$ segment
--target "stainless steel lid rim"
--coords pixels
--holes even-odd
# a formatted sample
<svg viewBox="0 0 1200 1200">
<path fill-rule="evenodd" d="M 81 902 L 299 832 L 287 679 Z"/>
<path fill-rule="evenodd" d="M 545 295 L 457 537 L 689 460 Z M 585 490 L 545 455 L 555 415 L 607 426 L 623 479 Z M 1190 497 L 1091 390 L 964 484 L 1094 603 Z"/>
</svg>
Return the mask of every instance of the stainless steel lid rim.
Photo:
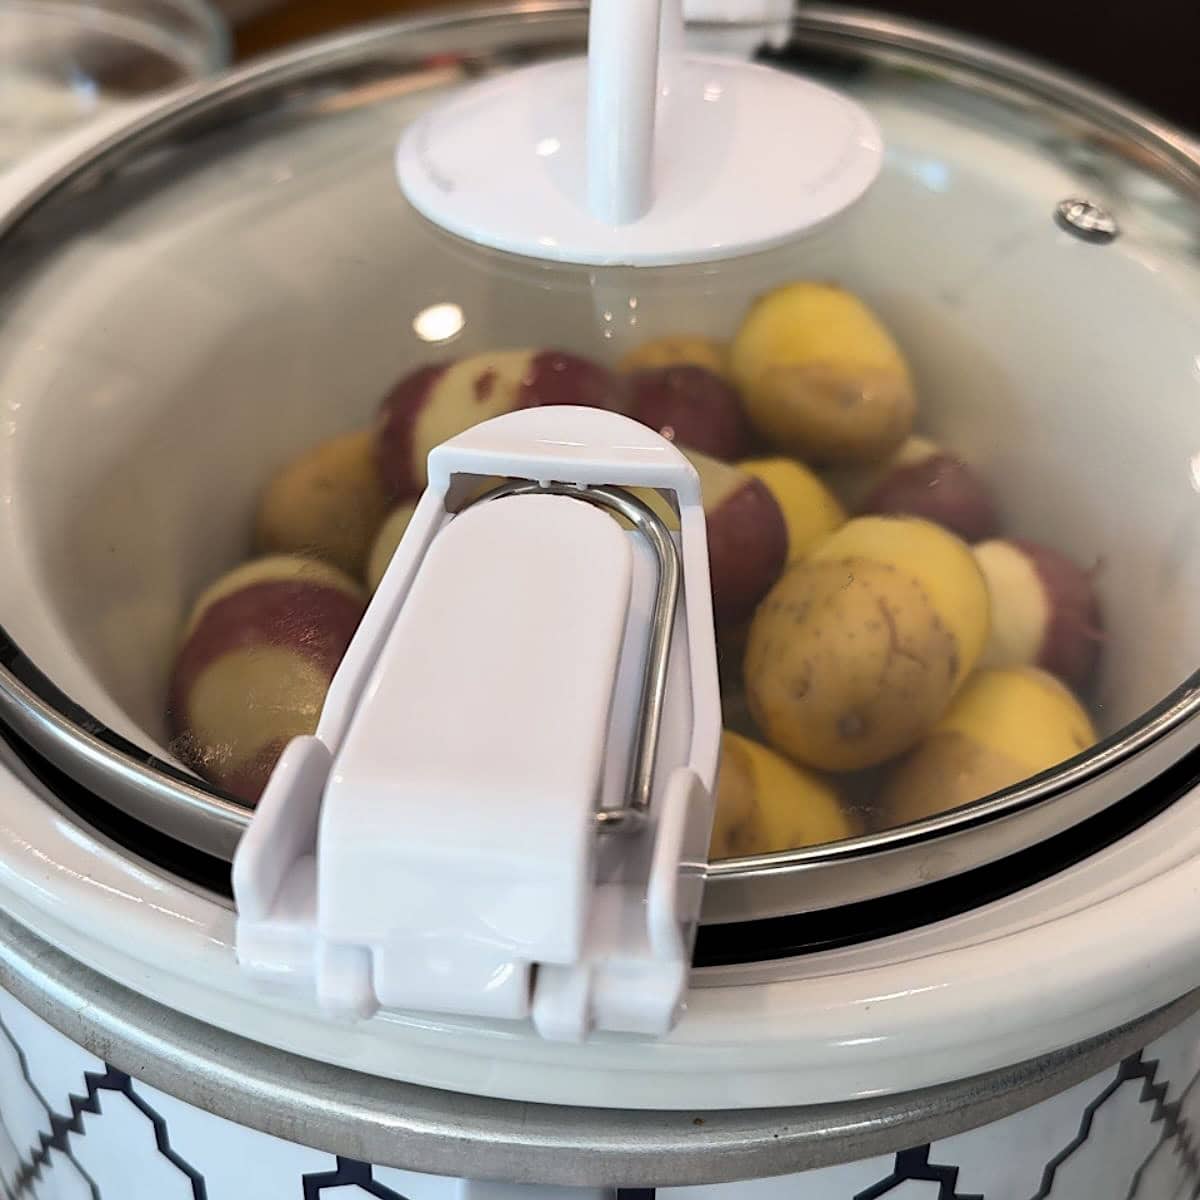
<svg viewBox="0 0 1200 1200">
<path fill-rule="evenodd" d="M 1200 196 L 1200 152 L 1187 138 L 1089 86 L 1065 79 L 1019 57 L 956 39 L 920 26 L 863 13 L 810 9 L 795 25 L 803 40 L 878 55 L 903 55 L 934 69 L 950 68 L 1042 96 L 1097 127 L 1132 137 L 1195 193 Z M 709 920 L 724 921 L 774 915 L 784 909 L 757 901 L 747 904 L 742 893 L 748 882 L 829 864 L 841 866 L 868 851 L 915 849 L 953 828 L 967 835 L 1004 815 L 1044 808 L 1070 788 L 1090 783 L 1102 773 L 1174 735 L 1180 744 L 1194 740 L 1180 733 L 1200 709 L 1199 672 L 1127 733 L 1063 772 L 1051 783 L 1035 781 L 984 802 L 967 814 L 925 822 L 886 836 L 877 835 L 800 854 L 718 864 L 711 870 Z M 0 664 L 0 709 L 39 751 L 54 750 L 81 781 L 104 795 L 97 781 L 107 772 L 134 778 L 134 814 L 209 852 L 227 855 L 245 823 L 246 811 L 168 764 L 127 754 L 114 737 L 84 721 L 83 737 L 75 737 L 70 716 L 38 696 L 32 673 L 8 671 Z M 371 28 L 297 50 L 234 74 L 209 89 L 183 92 L 53 174 L 0 218 L 0 236 L 9 233 L 40 203 L 80 179 L 240 99 L 259 97 L 265 88 L 295 86 L 358 61 L 366 47 L 394 47 L 411 56 L 421 35 L 442 37 L 494 16 L 514 17 L 511 9 L 493 8 L 451 17 L 434 16 Z M 578 32 L 585 10 L 581 5 L 547 3 L 521 7 L 520 20 L 542 22 L 547 29 Z M 968 845 L 964 835 L 952 856 L 967 867 L 995 858 L 994 851 Z M 1111 794 L 1077 806 L 1095 812 L 1120 798 Z M 852 889 L 851 900 L 867 898 Z"/>
<path fill-rule="evenodd" d="M 342 1155 L 414 1171 L 558 1186 L 676 1186 L 730 1182 L 802 1171 L 895 1151 L 976 1128 L 1044 1100 L 1106 1069 L 1200 1010 L 1200 992 L 1193 992 L 1109 1033 L 993 1073 L 883 1099 L 780 1109 L 646 1111 L 568 1107 L 481 1098 L 399 1083 L 302 1058 L 240 1038 L 168 1009 L 83 967 L 5 914 L 0 914 L 0 986 L 72 1040 L 138 1079 L 210 1112 L 269 1134 Z"/>
<path fill-rule="evenodd" d="M 1196 749 L 1142 786 L 1087 819 L 1007 857 L 904 891 L 843 906 L 837 909 L 726 923 L 712 922 L 700 926 L 694 954 L 694 967 L 736 966 L 800 956 L 893 936 L 994 903 L 1062 872 L 1116 842 L 1161 813 L 1200 784 L 1200 749 Z"/>
<path fill-rule="evenodd" d="M 714 986 L 695 988 L 678 1034 L 658 1044 L 611 1037 L 561 1052 L 510 1027 L 462 1022 L 434 1023 L 397 1012 L 365 1025 L 333 1026 L 308 1007 L 253 993 L 232 964 L 232 914 L 214 898 L 159 875 L 78 823 L 15 762 L 6 762 L 4 836 L 0 838 L 0 890 L 6 915 L 80 965 L 175 1012 L 300 1057 L 355 1068 L 366 1062 L 374 1075 L 459 1092 L 580 1106 L 600 1104 L 650 1111 L 700 1105 L 779 1108 L 901 1093 L 1041 1057 L 1131 1022 L 1197 987 L 1193 909 L 1197 792 L 1108 850 L 996 907 L 877 945 L 750 968 L 712 969 Z M 1029 972 L 1056 984 L 1030 995 Z M 1143 914 L 1179 913 L 1178 921 L 1145 921 Z"/>
<path fill-rule="evenodd" d="M 764 964 L 893 936 L 988 905 L 1071 867 L 1151 820 L 1200 783 L 1200 752 L 1199 748 L 1091 818 L 1011 856 L 907 891 L 830 910 L 702 925 L 695 944 L 693 986 L 715 986 L 728 981 L 706 976 L 706 969 Z M 0 738 L 33 775 L 51 790 L 59 802 L 89 826 L 120 844 L 129 844 L 131 820 L 122 809 L 106 804 L 58 770 L 53 763 L 6 737 L 0 727 Z M 141 856 L 158 869 L 213 891 L 225 901 L 232 897 L 227 863 L 151 830 L 139 831 Z"/>
</svg>

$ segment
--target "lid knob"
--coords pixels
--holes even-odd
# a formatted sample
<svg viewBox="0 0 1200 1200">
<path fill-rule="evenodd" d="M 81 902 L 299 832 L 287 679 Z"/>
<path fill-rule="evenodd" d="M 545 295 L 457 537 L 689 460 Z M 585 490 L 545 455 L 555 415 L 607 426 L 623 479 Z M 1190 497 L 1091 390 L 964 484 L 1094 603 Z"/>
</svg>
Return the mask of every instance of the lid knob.
<svg viewBox="0 0 1200 1200">
<path fill-rule="evenodd" d="M 500 250 L 586 265 L 663 265 L 725 258 L 784 242 L 825 222 L 858 200 L 879 174 L 883 139 L 869 114 L 850 98 L 791 74 L 730 57 L 692 53 L 685 46 L 681 0 L 592 0 L 587 58 L 543 63 L 466 87 L 411 124 L 397 147 L 397 175 L 407 197 L 424 216 L 460 236 Z M 743 16 L 768 23 L 779 18 L 780 0 L 690 0 L 704 18 Z"/>
<path fill-rule="evenodd" d="M 720 721 L 704 520 L 695 468 L 661 436 L 615 413 L 538 407 L 484 423 L 436 449 L 429 459 L 429 485 L 330 689 L 315 735 L 295 738 L 285 749 L 237 851 L 233 871 L 239 960 L 246 971 L 312 989 L 326 1012 L 365 1017 L 381 1006 L 532 1021 L 546 1038 L 579 1039 L 593 1027 L 654 1035 L 670 1029 L 683 1001 L 711 828 Z M 464 475 L 507 479 L 454 514 L 447 502 Z M 627 487 L 668 492 L 679 515 L 679 535 L 639 499 Z"/>
</svg>

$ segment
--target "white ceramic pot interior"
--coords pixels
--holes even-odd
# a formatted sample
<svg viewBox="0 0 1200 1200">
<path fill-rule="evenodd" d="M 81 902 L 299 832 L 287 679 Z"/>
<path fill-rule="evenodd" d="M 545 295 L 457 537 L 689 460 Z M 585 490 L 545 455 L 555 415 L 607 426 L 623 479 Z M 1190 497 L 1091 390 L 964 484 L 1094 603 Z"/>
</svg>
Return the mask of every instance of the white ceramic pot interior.
<svg viewBox="0 0 1200 1200">
<path fill-rule="evenodd" d="M 1098 705 L 1103 733 L 1113 733 L 1164 698 L 1200 664 L 1200 355 L 1194 269 L 1184 265 L 1170 236 L 1140 207 L 1122 214 L 1123 237 L 1102 247 L 1066 235 L 1051 219 L 1057 202 L 1080 191 L 1080 176 L 1018 130 L 1015 112 L 986 100 L 967 105 L 932 80 L 896 78 L 855 88 L 881 123 L 888 145 L 886 170 L 856 211 L 808 242 L 709 272 L 599 273 L 518 264 L 449 245 L 409 211 L 392 180 L 392 147 L 403 122 L 444 88 L 323 116 L 263 137 L 233 126 L 179 165 L 112 183 L 100 201 L 74 200 L 78 230 L 7 292 L 0 327 L 4 436 L 0 441 L 0 563 L 4 563 L 2 621 L 12 638 L 54 682 L 99 719 L 138 743 L 164 751 L 166 677 L 182 618 L 199 589 L 247 553 L 255 498 L 274 468 L 326 435 L 369 423 L 383 394 L 403 372 L 426 361 L 502 346 L 553 345 L 610 360 L 632 340 L 689 329 L 728 337 L 751 296 L 772 283 L 806 275 L 835 279 L 864 296 L 896 334 L 916 369 L 923 430 L 958 450 L 995 488 L 1008 529 L 1103 564 L 1097 579 L 1108 631 Z M 453 342 L 431 347 L 414 333 L 414 316 L 437 302 L 461 305 L 466 324 Z"/>
</svg>

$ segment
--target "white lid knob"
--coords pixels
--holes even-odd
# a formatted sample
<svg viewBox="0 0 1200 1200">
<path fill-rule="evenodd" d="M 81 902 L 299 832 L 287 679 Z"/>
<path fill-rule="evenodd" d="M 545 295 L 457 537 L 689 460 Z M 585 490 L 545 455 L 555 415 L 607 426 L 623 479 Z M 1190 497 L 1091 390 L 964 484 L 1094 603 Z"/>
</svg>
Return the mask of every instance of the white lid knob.
<svg viewBox="0 0 1200 1200">
<path fill-rule="evenodd" d="M 855 202 L 875 180 L 883 158 L 880 130 L 862 107 L 843 95 L 792 74 L 735 59 L 687 52 L 683 39 L 681 0 L 592 0 L 588 59 L 546 63 L 470 86 L 412 123 L 397 149 L 397 174 L 407 197 L 422 214 L 456 234 L 500 250 L 581 264 L 656 265 L 720 259 L 779 244 L 819 225 Z M 688 12 L 710 20 L 777 19 L 779 0 L 689 0 Z"/>
</svg>

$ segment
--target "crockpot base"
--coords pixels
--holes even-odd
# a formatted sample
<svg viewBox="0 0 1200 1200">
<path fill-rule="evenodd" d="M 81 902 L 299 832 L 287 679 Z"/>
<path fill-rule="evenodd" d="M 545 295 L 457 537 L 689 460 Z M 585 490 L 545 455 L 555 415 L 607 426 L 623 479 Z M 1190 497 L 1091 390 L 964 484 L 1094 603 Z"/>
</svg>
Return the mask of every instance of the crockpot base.
<svg viewBox="0 0 1200 1200">
<path fill-rule="evenodd" d="M 321 1196 L 320 1187 L 356 1186 L 366 1195 L 420 1200 L 448 1195 L 446 1176 L 464 1180 L 463 1200 L 553 1196 L 607 1197 L 628 1186 L 719 1199 L 754 1179 L 763 1196 L 811 1200 L 868 1200 L 912 1183 L 937 1184 L 928 1200 L 1090 1200 L 1191 1195 L 1200 1173 L 1192 1148 L 1200 1126 L 1200 991 L 1097 1039 L 985 1076 L 885 1099 L 777 1110 L 646 1112 L 576 1108 L 482 1099 L 392 1082 L 270 1050 L 173 1012 L 84 968 L 0 914 L 0 1048 L 9 1085 L 0 1091 L 0 1177 L 11 1195 L 139 1197 L 129 1173 L 135 1156 L 157 1169 L 140 1173 L 155 1200 L 175 1194 L 160 1187 L 159 1158 L 180 1167 L 196 1200 L 240 1199 L 253 1181 L 264 1195 Z M 1178 1166 L 1192 1183 L 1183 1191 L 1140 1190 L 1144 1176 Z M 118 1183 L 75 1192 L 87 1160 Z M 61 1189 L 26 1191 L 30 1180 L 59 1169 Z M 108 1132 L 78 1151 L 81 1138 L 102 1128 Z M 969 1186 L 954 1183 L 964 1168 L 979 1179 Z M 1059 1168 L 1067 1168 L 1076 1182 L 1055 1185 Z M 208 1186 L 206 1173 L 222 1174 L 221 1186 Z"/>
<path fill-rule="evenodd" d="M 1129 1034 L 1177 1019 L 1191 999 L 1077 1057 L 1075 1073 L 1099 1053 L 1122 1052 L 1117 1061 L 1037 1103 L 974 1129 L 828 1166 L 781 1175 L 678 1186 L 650 1186 L 652 1165 L 632 1142 L 625 1164 L 617 1153 L 598 1160 L 584 1147 L 557 1150 L 551 1183 L 516 1183 L 465 1176 L 467 1169 L 483 1165 L 470 1148 L 462 1153 L 464 1176 L 428 1174 L 363 1159 L 373 1148 L 371 1135 L 347 1137 L 343 1149 L 318 1149 L 237 1123 L 220 1114 L 223 1093 L 200 1074 L 191 1081 L 191 1093 L 207 1107 L 198 1107 L 99 1056 L 98 1049 L 121 1061 L 130 1048 L 93 1036 L 91 1050 L 76 1044 L 5 991 L 0 993 L 0 1058 L 6 1084 L 0 1094 L 0 1177 L 5 1195 L 52 1200 L 117 1197 L 121 1200 L 238 1200 L 244 1197 L 405 1200 L 638 1200 L 658 1195 L 685 1200 L 962 1200 L 1166 1200 L 1192 1195 L 1200 1185 L 1200 1168 L 1195 1149 L 1200 1133 L 1200 1016 L 1195 1013 L 1141 1048 L 1126 1053 Z M 283 1132 L 299 1137 L 331 1136 L 320 1119 L 297 1116 Z M 543 1158 L 517 1146 L 509 1171 L 535 1177 Z M 730 1153 L 726 1159 L 750 1176 L 756 1160 Z M 708 1117 L 692 1118 L 697 1144 L 705 1141 Z M 82 1029 L 92 1018 L 83 1011 L 76 1013 Z M 5 967 L 9 985 L 18 978 Z"/>
</svg>

